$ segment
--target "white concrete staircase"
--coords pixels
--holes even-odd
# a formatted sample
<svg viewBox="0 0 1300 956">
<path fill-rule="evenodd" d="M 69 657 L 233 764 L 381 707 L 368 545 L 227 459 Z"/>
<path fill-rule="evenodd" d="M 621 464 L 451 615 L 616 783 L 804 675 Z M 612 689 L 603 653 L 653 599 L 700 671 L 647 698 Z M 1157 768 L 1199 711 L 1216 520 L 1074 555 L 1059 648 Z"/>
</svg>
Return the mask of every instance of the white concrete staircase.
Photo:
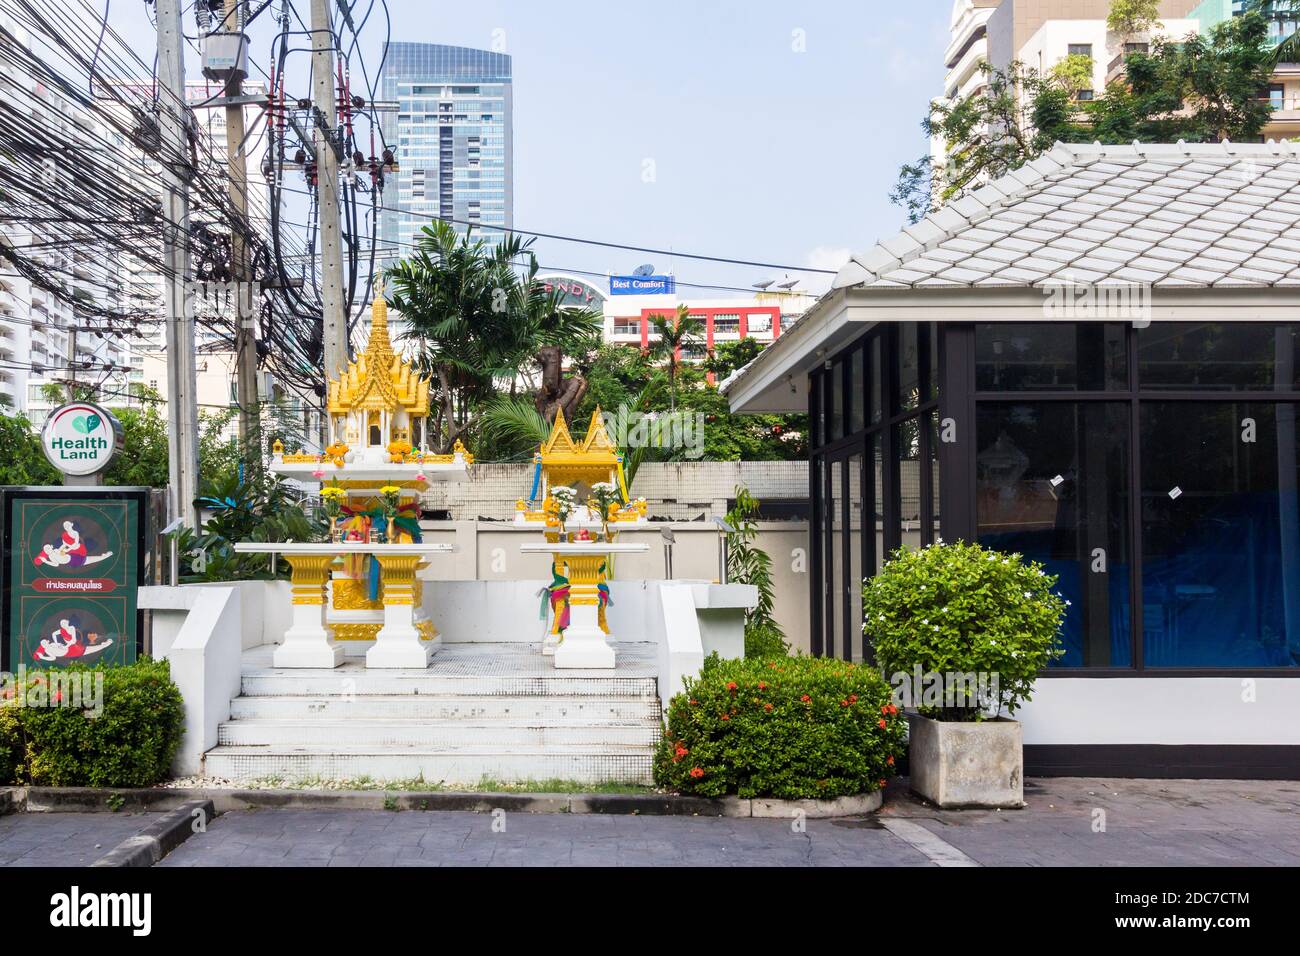
<svg viewBox="0 0 1300 956">
<path fill-rule="evenodd" d="M 485 778 L 498 781 L 650 782 L 653 751 L 662 733 L 653 644 L 617 643 L 618 665 L 615 670 L 555 670 L 534 644 L 451 643 L 439 648 L 427 670 L 374 671 L 353 658 L 335 670 L 278 670 L 271 667 L 270 647 L 244 653 L 240 696 L 231 701 L 231 718 L 219 726 L 218 743 L 204 758 L 205 775 L 235 780 L 369 779 L 379 781 L 422 779 L 430 784 L 476 784 Z"/>
</svg>

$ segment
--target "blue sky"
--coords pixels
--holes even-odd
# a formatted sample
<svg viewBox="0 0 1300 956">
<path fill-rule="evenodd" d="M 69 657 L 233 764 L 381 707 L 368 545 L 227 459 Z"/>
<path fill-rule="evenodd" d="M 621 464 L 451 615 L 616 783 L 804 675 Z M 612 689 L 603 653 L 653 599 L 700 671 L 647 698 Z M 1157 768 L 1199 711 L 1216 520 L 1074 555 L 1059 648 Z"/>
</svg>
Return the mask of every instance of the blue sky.
<svg viewBox="0 0 1300 956">
<path fill-rule="evenodd" d="M 927 146 L 918 125 L 930 98 L 941 91 L 951 0 L 916 0 L 904 6 L 873 0 L 625 3 L 464 0 L 456 4 L 388 0 L 395 39 L 491 48 L 502 41 L 513 58 L 515 89 L 515 217 L 516 227 L 712 255 L 830 268 L 903 225 L 903 212 L 886 198 L 900 164 L 921 155 Z M 686 281 L 744 285 L 780 273 L 539 240 L 537 250 L 544 266 L 620 272 L 648 261 Z M 117 30 L 152 54 L 152 28 L 140 3 L 113 3 L 110 21 Z M 363 31 L 366 64 L 376 69 L 385 32 L 378 7 Z M 266 62 L 268 49 L 263 24 L 256 24 L 253 53 Z M 198 58 L 190 49 L 186 74 L 198 77 Z M 186 13 L 186 32 L 194 32 L 192 13 Z M 647 160 L 653 163 L 653 181 L 646 181 Z M 305 18 L 308 0 L 295 0 Z"/>
</svg>

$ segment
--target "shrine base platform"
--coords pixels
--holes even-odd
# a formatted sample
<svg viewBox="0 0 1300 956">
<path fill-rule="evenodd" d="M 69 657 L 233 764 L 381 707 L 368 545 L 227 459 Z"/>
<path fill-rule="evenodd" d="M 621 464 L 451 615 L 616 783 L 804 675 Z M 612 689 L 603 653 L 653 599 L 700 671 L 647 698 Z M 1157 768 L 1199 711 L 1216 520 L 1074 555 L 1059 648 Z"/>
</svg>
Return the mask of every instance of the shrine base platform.
<svg viewBox="0 0 1300 956">
<path fill-rule="evenodd" d="M 502 782 L 561 780 L 588 783 L 615 782 L 650 783 L 653 752 L 661 732 L 655 643 L 619 642 L 615 669 L 556 669 L 535 643 L 445 644 L 425 668 L 376 671 L 354 657 L 333 669 L 275 669 L 271 645 L 244 650 L 241 659 L 240 694 L 230 702 L 230 718 L 218 725 L 217 746 L 205 754 L 203 772 L 209 776 L 238 780 L 310 781 L 366 778 L 387 781 L 423 780 L 427 784 L 476 784 L 485 779 Z"/>
</svg>

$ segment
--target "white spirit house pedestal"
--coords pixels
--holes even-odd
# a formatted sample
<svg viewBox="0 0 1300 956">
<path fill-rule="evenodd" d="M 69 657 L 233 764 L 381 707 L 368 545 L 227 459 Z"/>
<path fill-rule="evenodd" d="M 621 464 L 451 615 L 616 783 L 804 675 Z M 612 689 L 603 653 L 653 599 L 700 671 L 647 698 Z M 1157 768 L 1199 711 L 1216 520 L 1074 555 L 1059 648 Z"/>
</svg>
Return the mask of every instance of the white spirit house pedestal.
<svg viewBox="0 0 1300 956">
<path fill-rule="evenodd" d="M 601 567 L 608 564 L 610 556 L 620 554 L 646 553 L 650 545 L 588 542 L 568 543 L 531 543 L 521 545 L 521 553 L 550 553 L 556 565 L 565 565 L 569 584 L 570 623 L 554 652 L 552 665 L 556 668 L 615 668 L 615 654 L 599 621 L 599 596 L 598 585 L 602 579 Z"/>
<path fill-rule="evenodd" d="M 248 543 L 235 544 L 236 553 L 282 554 L 291 565 L 292 623 L 273 657 L 274 668 L 334 668 L 343 662 L 344 649 L 334 641 L 326 622 L 326 588 L 332 564 L 341 556 L 370 553 L 380 564 L 384 623 L 366 657 L 367 668 L 427 668 L 433 648 L 423 641 L 416 625 L 416 573 L 431 554 L 451 552 L 451 544 L 342 542 L 338 543 Z"/>
</svg>

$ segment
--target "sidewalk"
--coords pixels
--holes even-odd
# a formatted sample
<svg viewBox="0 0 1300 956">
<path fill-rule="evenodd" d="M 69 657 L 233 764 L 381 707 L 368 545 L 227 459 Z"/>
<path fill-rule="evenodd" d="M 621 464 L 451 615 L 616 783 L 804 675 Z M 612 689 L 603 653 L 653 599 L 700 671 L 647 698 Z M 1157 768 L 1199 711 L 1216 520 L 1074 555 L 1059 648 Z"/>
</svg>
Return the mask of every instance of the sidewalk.
<svg viewBox="0 0 1300 956">
<path fill-rule="evenodd" d="M 624 866 L 655 865 L 678 866 L 959 866 L 1300 865 L 1300 782 L 1055 779 L 1031 779 L 1026 785 L 1026 809 L 1001 811 L 940 811 L 911 797 L 903 780 L 891 782 L 883 811 L 873 816 L 832 820 L 733 819 L 708 817 L 554 813 L 397 812 L 377 810 L 242 810 L 225 813 L 161 861 L 161 866 Z M 31 865 L 49 859 L 70 863 L 91 862 L 87 848 L 100 843 L 99 855 L 148 822 L 148 815 L 33 813 L 0 818 L 0 865 Z"/>
</svg>

